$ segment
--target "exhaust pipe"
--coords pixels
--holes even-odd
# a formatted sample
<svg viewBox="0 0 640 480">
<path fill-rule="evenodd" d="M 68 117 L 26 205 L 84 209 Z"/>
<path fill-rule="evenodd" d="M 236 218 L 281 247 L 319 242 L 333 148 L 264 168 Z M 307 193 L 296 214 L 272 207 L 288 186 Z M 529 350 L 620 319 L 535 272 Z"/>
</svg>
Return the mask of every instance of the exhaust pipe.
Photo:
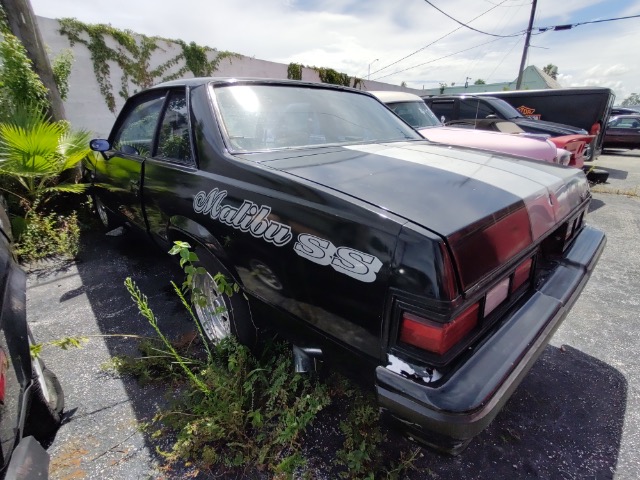
<svg viewBox="0 0 640 480">
<path fill-rule="evenodd" d="M 323 355 L 321 349 L 315 348 L 304 348 L 293 345 L 293 351 L 294 369 L 296 373 L 307 373 L 316 371 L 316 359 L 320 358 Z"/>
</svg>

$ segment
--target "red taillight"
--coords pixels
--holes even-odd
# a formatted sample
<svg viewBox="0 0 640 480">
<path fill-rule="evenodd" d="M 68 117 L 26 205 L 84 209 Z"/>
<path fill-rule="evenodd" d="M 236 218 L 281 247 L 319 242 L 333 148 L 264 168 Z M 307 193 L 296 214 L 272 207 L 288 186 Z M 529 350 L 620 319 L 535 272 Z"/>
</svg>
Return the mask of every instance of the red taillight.
<svg viewBox="0 0 640 480">
<path fill-rule="evenodd" d="M 400 341 L 437 354 L 441 355 L 445 353 L 458 342 L 478 324 L 479 302 L 465 310 L 465 311 L 451 322 L 444 324 L 439 324 L 406 312 L 403 314 L 400 332 Z"/>
<path fill-rule="evenodd" d="M 457 295 L 456 279 L 453 266 L 453 263 L 449 254 L 447 248 L 443 243 L 440 246 L 443 262 L 443 280 L 442 287 L 444 299 L 453 300 Z"/>
<path fill-rule="evenodd" d="M 512 292 L 516 290 L 524 284 L 529 279 L 533 261 L 531 257 L 519 265 L 514 272 L 512 286 L 511 290 Z"/>
</svg>

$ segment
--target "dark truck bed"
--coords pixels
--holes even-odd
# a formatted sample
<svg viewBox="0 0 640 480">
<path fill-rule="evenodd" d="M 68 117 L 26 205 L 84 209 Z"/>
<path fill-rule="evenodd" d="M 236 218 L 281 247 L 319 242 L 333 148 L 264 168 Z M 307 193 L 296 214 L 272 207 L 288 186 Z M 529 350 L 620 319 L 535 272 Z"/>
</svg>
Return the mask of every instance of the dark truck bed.
<svg viewBox="0 0 640 480">
<path fill-rule="evenodd" d="M 520 111 L 523 115 L 538 119 L 566 124 L 585 129 L 592 134 L 592 127 L 599 122 L 600 129 L 591 150 L 590 161 L 601 152 L 605 129 L 615 98 L 614 92 L 610 88 L 596 87 L 578 87 L 574 88 L 536 90 L 523 90 L 473 93 L 478 96 L 489 96 L 503 99 Z"/>
</svg>

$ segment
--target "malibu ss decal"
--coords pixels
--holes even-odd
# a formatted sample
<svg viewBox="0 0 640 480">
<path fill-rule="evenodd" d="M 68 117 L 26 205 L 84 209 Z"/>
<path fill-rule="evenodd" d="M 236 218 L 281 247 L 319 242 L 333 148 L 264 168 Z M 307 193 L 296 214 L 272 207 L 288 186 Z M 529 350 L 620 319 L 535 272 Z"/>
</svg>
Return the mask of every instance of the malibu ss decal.
<svg viewBox="0 0 640 480">
<path fill-rule="evenodd" d="M 216 188 L 207 193 L 203 191 L 198 192 L 194 197 L 193 208 L 196 213 L 202 214 L 240 231 L 248 232 L 256 238 L 260 238 L 279 247 L 287 245 L 292 239 L 291 228 L 287 225 L 268 219 L 272 208 L 264 205 L 260 206 L 246 199 L 238 208 L 221 204 L 227 195 L 227 191 Z M 363 282 L 370 283 L 375 281 L 376 275 L 382 266 L 382 262 L 375 256 L 347 247 L 336 247 L 330 241 L 308 234 L 299 234 L 294 246 L 295 253 L 304 258 L 319 265 L 330 266 L 336 271 Z"/>
<path fill-rule="evenodd" d="M 294 246 L 294 251 L 300 256 L 320 265 L 330 265 L 335 270 L 363 282 L 369 283 L 375 281 L 377 272 L 382 268 L 382 263 L 377 257 L 346 247 L 335 247 L 330 241 L 308 234 L 300 234 L 297 241 Z"/>
<path fill-rule="evenodd" d="M 245 200 L 241 206 L 237 208 L 227 205 L 221 205 L 228 192 L 224 190 L 220 191 L 216 188 L 208 193 L 201 191 L 194 197 L 193 206 L 195 212 L 210 216 L 211 218 L 241 231 L 251 233 L 254 237 L 262 239 L 277 246 L 285 246 L 292 238 L 291 230 L 289 226 L 267 219 L 271 211 L 271 207 L 265 206 L 259 207 L 251 201 Z"/>
</svg>

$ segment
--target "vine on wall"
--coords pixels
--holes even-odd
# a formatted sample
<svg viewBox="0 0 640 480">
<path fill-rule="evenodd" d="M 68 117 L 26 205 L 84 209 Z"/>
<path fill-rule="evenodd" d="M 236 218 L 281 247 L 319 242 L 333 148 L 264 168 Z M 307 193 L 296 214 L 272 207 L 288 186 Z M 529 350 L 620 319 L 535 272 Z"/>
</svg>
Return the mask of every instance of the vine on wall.
<svg viewBox="0 0 640 480">
<path fill-rule="evenodd" d="M 196 76 L 210 76 L 216 71 L 221 61 L 227 58 L 240 57 L 240 55 L 232 52 L 221 51 L 208 47 L 202 47 L 193 42 L 188 44 L 180 40 L 173 40 L 136 34 L 129 30 L 121 30 L 105 24 L 86 24 L 74 18 L 60 19 L 60 33 L 67 36 L 72 47 L 77 43 L 85 45 L 90 51 L 96 78 L 102 95 L 110 111 L 114 113 L 116 108 L 109 62 L 113 62 L 121 68 L 123 73 L 121 79 L 122 87 L 118 93 L 124 100 L 129 97 L 129 84 L 143 89 L 161 81 L 166 81 L 179 78 L 190 71 Z M 159 41 L 180 44 L 182 52 L 153 69 L 149 66 L 152 55 L 159 47 Z M 173 67 L 182 61 L 186 64 L 172 74 L 164 75 Z M 106 42 L 109 37 L 115 41 L 115 48 L 110 47 Z M 213 60 L 208 59 L 210 53 L 214 54 Z"/>
<path fill-rule="evenodd" d="M 363 80 L 357 77 L 351 77 L 344 73 L 342 73 L 330 68 L 314 67 L 306 67 L 311 68 L 317 72 L 322 83 L 326 83 L 352 87 L 357 88 L 363 86 Z M 288 66 L 287 71 L 287 79 L 300 80 L 302 79 L 302 72 L 303 64 L 291 62 Z"/>
<path fill-rule="evenodd" d="M 302 71 L 303 65 L 298 63 L 291 62 L 288 66 L 287 71 L 287 77 L 288 79 L 297 80 L 302 80 Z"/>
<path fill-rule="evenodd" d="M 338 72 L 335 70 L 330 68 L 316 67 L 312 67 L 318 74 L 322 82 L 325 83 L 340 85 L 345 86 L 350 86 L 350 76 L 344 73 Z"/>
<path fill-rule="evenodd" d="M 357 77 L 351 77 L 345 73 L 337 72 L 336 70 L 329 68 L 324 68 L 312 67 L 318 74 L 322 82 L 356 88 L 362 85 L 363 81 Z"/>
<path fill-rule="evenodd" d="M 70 77 L 73 60 L 73 53 L 70 49 L 66 49 L 53 59 L 51 66 L 55 82 L 58 88 L 62 100 L 66 100 L 69 90 L 69 77 Z"/>
</svg>

